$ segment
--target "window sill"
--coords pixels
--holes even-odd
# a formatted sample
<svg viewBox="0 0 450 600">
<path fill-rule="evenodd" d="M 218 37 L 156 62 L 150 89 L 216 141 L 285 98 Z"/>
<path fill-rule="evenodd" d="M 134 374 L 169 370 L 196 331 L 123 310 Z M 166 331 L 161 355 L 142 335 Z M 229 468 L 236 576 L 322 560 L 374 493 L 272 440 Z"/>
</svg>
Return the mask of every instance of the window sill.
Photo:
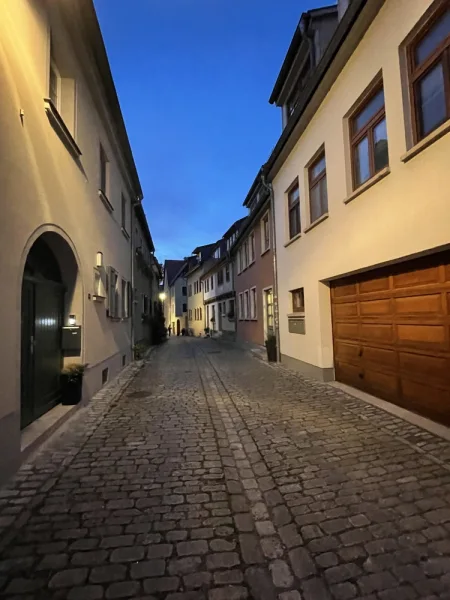
<svg viewBox="0 0 450 600">
<path fill-rule="evenodd" d="M 268 252 L 270 251 L 270 246 L 261 252 L 261 256 L 263 256 Z"/>
<path fill-rule="evenodd" d="M 303 312 L 297 312 L 295 313 L 288 313 L 287 315 L 288 319 L 305 319 L 305 313 Z"/>
<path fill-rule="evenodd" d="M 360 186 L 344 200 L 344 204 L 347 204 L 363 193 L 377 183 L 386 177 L 391 172 L 389 167 L 386 167 L 380 171 L 374 176 L 365 182 Z"/>
<path fill-rule="evenodd" d="M 74 138 L 65 124 L 63 119 L 50 98 L 44 98 L 45 108 L 48 118 L 53 128 L 74 158 L 78 159 L 82 154 Z"/>
<path fill-rule="evenodd" d="M 418 154 L 427 148 L 450 131 L 450 120 L 449 120 L 435 130 L 426 137 L 419 142 L 409 150 L 401 157 L 401 161 L 405 163 L 412 159 Z"/>
<path fill-rule="evenodd" d="M 123 226 L 122 228 L 121 226 L 121 229 L 122 233 L 127 240 L 129 240 L 130 239 L 130 235 Z"/>
<path fill-rule="evenodd" d="M 327 219 L 328 219 L 329 215 L 329 213 L 327 212 L 317 219 L 307 227 L 304 230 L 305 234 L 306 233 L 313 229 L 318 225 Z"/>
<path fill-rule="evenodd" d="M 99 189 L 98 192 L 98 194 L 103 203 L 109 212 L 112 213 L 114 210 L 114 208 L 103 191 Z"/>
<path fill-rule="evenodd" d="M 284 247 L 287 247 L 299 239 L 302 235 L 302 233 L 300 232 L 289 240 L 289 241 L 284 244 Z"/>
</svg>

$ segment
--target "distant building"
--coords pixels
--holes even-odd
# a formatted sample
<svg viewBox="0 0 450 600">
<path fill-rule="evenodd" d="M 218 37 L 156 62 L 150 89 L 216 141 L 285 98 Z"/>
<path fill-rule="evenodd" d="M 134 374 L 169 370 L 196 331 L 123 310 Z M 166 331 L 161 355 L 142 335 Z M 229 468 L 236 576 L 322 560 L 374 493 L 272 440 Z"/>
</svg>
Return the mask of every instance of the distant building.
<svg viewBox="0 0 450 600">
<path fill-rule="evenodd" d="M 231 226 L 216 245 L 212 256 L 204 266 L 204 271 L 202 276 L 205 319 L 205 327 L 209 328 L 212 335 L 223 336 L 234 340 L 236 331 L 236 307 L 235 298 L 233 264 L 230 252 L 238 236 L 245 219 L 240 219 Z"/>
<path fill-rule="evenodd" d="M 203 287 L 202 277 L 206 263 L 211 256 L 216 244 L 210 244 L 197 247 L 193 252 L 193 257 L 189 257 L 189 267 L 186 278 L 187 286 L 188 327 L 190 335 L 199 336 L 204 334 L 205 324 L 206 318 L 204 312 Z"/>
<path fill-rule="evenodd" d="M 171 327 L 172 335 L 180 335 L 182 330 L 187 328 L 187 299 L 186 276 L 188 266 L 186 260 L 166 260 L 164 264 L 164 312 L 166 329 Z"/>
<path fill-rule="evenodd" d="M 275 335 L 274 292 L 273 237 L 269 189 L 263 185 L 261 173 L 259 173 L 254 182 L 243 205 L 248 209 L 249 214 L 241 229 L 238 237 L 232 249 L 233 263 L 235 276 L 236 314 L 237 339 L 242 342 L 247 342 L 262 345 L 269 336 Z"/>
</svg>

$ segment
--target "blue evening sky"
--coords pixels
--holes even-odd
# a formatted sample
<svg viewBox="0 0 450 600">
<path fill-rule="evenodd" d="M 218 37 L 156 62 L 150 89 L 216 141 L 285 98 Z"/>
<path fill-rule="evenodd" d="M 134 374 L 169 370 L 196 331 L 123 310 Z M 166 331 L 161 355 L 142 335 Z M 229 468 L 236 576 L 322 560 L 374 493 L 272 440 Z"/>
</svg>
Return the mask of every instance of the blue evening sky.
<svg viewBox="0 0 450 600">
<path fill-rule="evenodd" d="M 260 167 L 266 160 L 281 133 L 281 110 L 268 104 L 270 94 L 301 13 L 308 9 L 334 3 L 318 0 L 95 0 L 96 7 L 125 121 L 144 193 L 144 205 L 159 260 L 186 257 L 198 245 L 214 242 L 219 239 L 232 223 L 245 214 L 242 203 Z"/>
</svg>

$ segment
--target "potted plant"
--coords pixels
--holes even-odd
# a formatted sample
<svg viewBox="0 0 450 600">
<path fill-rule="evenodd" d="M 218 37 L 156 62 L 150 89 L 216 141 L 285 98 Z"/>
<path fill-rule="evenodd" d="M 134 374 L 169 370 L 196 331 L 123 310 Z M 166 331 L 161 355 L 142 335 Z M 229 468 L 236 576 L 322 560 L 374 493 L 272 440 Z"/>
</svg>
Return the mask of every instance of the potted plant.
<svg viewBox="0 0 450 600">
<path fill-rule="evenodd" d="M 139 360 L 143 358 L 147 349 L 147 345 L 142 342 L 140 342 L 135 344 L 133 348 L 134 354 L 134 358 L 135 360 Z"/>
<path fill-rule="evenodd" d="M 73 363 L 66 366 L 62 371 L 61 377 L 62 391 L 62 405 L 75 405 L 80 402 L 82 395 L 82 387 L 83 377 L 87 364 L 77 364 Z"/>
<path fill-rule="evenodd" d="M 273 335 L 269 335 L 265 343 L 266 348 L 267 352 L 267 357 L 269 362 L 277 362 L 277 346 L 276 337 Z"/>
</svg>

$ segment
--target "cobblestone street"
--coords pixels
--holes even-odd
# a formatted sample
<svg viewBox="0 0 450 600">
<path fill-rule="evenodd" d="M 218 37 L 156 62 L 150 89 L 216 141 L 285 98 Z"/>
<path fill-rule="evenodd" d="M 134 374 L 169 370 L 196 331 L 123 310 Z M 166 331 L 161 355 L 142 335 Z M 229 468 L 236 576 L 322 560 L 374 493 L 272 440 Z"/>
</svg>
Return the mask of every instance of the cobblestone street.
<svg viewBox="0 0 450 600">
<path fill-rule="evenodd" d="M 0 596 L 8 598 L 87 600 L 129 598 L 168 600 L 352 600 L 401 600 L 450 598 L 450 443 L 326 384 L 308 381 L 283 368 L 270 366 L 230 346 L 209 340 L 174 338 L 155 352 L 119 398 L 109 393 L 81 410 L 20 470 L 12 484 L 0 491 Z"/>
</svg>

